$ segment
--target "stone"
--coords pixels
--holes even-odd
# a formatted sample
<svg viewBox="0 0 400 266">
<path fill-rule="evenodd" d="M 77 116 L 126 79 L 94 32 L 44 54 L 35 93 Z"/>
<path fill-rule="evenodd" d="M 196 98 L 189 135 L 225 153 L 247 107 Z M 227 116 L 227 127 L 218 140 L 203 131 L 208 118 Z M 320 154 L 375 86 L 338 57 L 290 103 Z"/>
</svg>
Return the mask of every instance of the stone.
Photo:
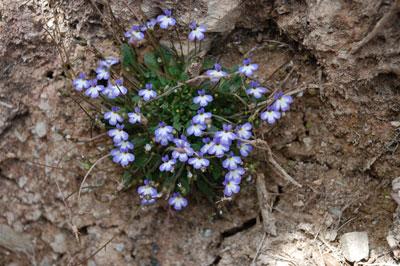
<svg viewBox="0 0 400 266">
<path fill-rule="evenodd" d="M 54 241 L 50 243 L 50 245 L 54 252 L 59 253 L 64 253 L 67 251 L 66 238 L 64 234 L 62 233 L 60 233 L 54 236 Z"/>
<path fill-rule="evenodd" d="M 241 13 L 238 7 L 242 1 L 238 0 L 206 0 L 207 6 L 207 14 L 204 18 L 200 20 L 200 24 L 206 25 L 208 32 L 220 32 L 218 33 L 228 32 L 234 29 L 236 22 L 239 18 Z"/>
<path fill-rule="evenodd" d="M 28 180 L 29 179 L 25 176 L 21 176 L 18 181 L 18 186 L 21 188 L 23 188 L 27 182 Z"/>
<path fill-rule="evenodd" d="M 44 138 L 42 137 L 46 136 L 47 132 L 47 123 L 43 121 L 36 123 L 34 130 L 34 133 L 40 138 Z"/>
<path fill-rule="evenodd" d="M 400 121 L 391 121 L 390 123 L 392 126 L 398 128 L 396 127 L 400 127 Z"/>
<path fill-rule="evenodd" d="M 369 257 L 369 245 L 368 236 L 367 232 L 351 232 L 345 234 L 341 236 L 340 241 L 343 254 L 346 259 L 350 262 L 356 262 L 360 261 Z"/>
<path fill-rule="evenodd" d="M 125 249 L 125 245 L 122 243 L 116 243 L 114 247 L 116 251 L 121 252 Z"/>
</svg>

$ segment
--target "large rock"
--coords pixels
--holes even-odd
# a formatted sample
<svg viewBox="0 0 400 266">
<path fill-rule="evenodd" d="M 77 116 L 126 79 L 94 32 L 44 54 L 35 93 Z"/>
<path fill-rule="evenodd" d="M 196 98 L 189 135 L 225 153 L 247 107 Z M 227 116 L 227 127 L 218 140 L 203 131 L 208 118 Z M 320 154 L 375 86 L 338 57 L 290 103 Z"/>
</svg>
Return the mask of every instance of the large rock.
<svg viewBox="0 0 400 266">
<path fill-rule="evenodd" d="M 194 2 L 191 11 L 188 10 L 179 5 L 175 5 L 173 1 L 166 1 L 144 0 L 143 1 L 140 7 L 144 14 L 149 18 L 155 17 L 160 13 L 162 9 L 169 8 L 173 9 L 174 16 L 180 23 L 189 24 L 191 20 L 196 20 L 199 24 L 203 24 L 207 26 L 207 32 L 216 32 L 220 33 L 229 32 L 235 28 L 235 24 L 239 19 L 241 14 L 240 9 L 240 3 L 243 1 L 237 0 L 202 0 Z"/>
<path fill-rule="evenodd" d="M 369 255 L 369 245 L 367 232 L 351 232 L 343 235 L 340 239 L 343 254 L 348 261 L 353 262 L 357 262 L 362 260 L 363 259 L 367 259 Z"/>
</svg>

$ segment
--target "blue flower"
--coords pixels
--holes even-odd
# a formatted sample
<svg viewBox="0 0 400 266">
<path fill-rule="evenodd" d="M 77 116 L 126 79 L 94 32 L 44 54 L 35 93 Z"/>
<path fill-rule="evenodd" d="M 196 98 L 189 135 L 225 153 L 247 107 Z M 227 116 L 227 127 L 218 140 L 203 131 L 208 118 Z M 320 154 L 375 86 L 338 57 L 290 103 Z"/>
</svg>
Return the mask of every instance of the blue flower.
<svg viewBox="0 0 400 266">
<path fill-rule="evenodd" d="M 140 109 L 139 107 L 135 107 L 134 112 L 127 113 L 127 114 L 129 118 L 128 122 L 132 124 L 141 123 L 141 116 Z"/>
<path fill-rule="evenodd" d="M 196 115 L 192 118 L 192 122 L 195 124 L 207 124 L 207 120 L 210 120 L 212 116 L 213 115 L 209 112 L 205 112 L 204 109 L 205 108 L 202 108 L 198 110 L 197 115 Z"/>
<path fill-rule="evenodd" d="M 204 39 L 205 37 L 206 27 L 202 25 L 199 25 L 199 27 L 195 21 L 191 22 L 189 26 L 192 31 L 190 32 L 188 37 L 190 41 L 194 41 L 196 40 L 200 41 Z"/>
<path fill-rule="evenodd" d="M 201 147 L 200 152 L 204 154 L 208 153 L 209 149 L 214 145 L 214 143 L 210 141 L 212 140 L 209 138 L 204 138 L 203 137 L 202 142 L 205 144 Z"/>
<path fill-rule="evenodd" d="M 153 85 L 151 83 L 147 83 L 144 89 L 139 90 L 139 96 L 141 96 L 142 97 L 144 101 L 148 101 L 156 97 L 157 96 L 157 92 L 154 90 L 153 89 Z"/>
<path fill-rule="evenodd" d="M 175 25 L 176 24 L 176 20 L 172 17 L 171 18 L 172 13 L 171 10 L 164 10 L 164 15 L 160 15 L 157 17 L 157 21 L 160 25 L 160 28 L 164 29 L 168 29 L 171 25 L 171 27 Z"/>
<path fill-rule="evenodd" d="M 86 77 L 84 73 L 80 73 L 78 77 L 77 78 L 73 80 L 73 85 L 76 91 L 81 91 L 90 87 L 90 81 L 85 79 L 87 78 Z"/>
<path fill-rule="evenodd" d="M 179 211 L 188 206 L 188 200 L 180 195 L 180 193 L 175 192 L 169 199 L 168 201 L 169 205 L 173 207 L 175 210 Z"/>
<path fill-rule="evenodd" d="M 144 205 L 149 205 L 155 203 L 156 199 L 160 196 L 158 192 L 157 193 L 157 189 L 152 186 L 151 185 L 149 180 L 147 179 L 144 180 L 144 185 L 137 188 L 139 189 L 137 190 L 141 199 L 141 204 Z"/>
<path fill-rule="evenodd" d="M 119 59 L 112 57 L 108 57 L 104 59 L 99 62 L 99 67 L 108 68 L 112 67 L 111 66 L 119 63 Z"/>
<path fill-rule="evenodd" d="M 204 170 L 208 167 L 210 163 L 208 159 L 203 158 L 203 153 L 199 152 L 196 157 L 192 158 L 189 159 L 188 163 L 191 165 L 196 169 L 200 169 Z"/>
<path fill-rule="evenodd" d="M 229 170 L 234 170 L 238 168 L 240 164 L 241 166 L 243 163 L 242 159 L 238 156 L 236 156 L 231 152 L 228 158 L 225 159 L 222 163 L 223 167 Z"/>
<path fill-rule="evenodd" d="M 187 140 L 185 136 L 181 136 L 181 138 L 179 139 L 174 139 L 175 147 L 173 153 L 172 151 L 172 156 L 174 159 L 178 159 L 181 162 L 186 162 L 189 158 L 191 156 L 194 154 L 194 150 L 191 147 L 189 142 L 187 142 Z"/>
<path fill-rule="evenodd" d="M 176 161 L 175 159 L 169 159 L 169 156 L 167 155 L 163 157 L 162 158 L 163 163 L 160 165 L 159 170 L 162 172 L 173 172 L 175 167 Z"/>
<path fill-rule="evenodd" d="M 132 26 L 131 29 L 124 33 L 125 37 L 129 39 L 129 43 L 136 43 L 144 39 L 144 33 L 142 32 L 140 27 L 135 25 L 136 26 Z"/>
<path fill-rule="evenodd" d="M 113 157 L 113 162 L 120 164 L 121 166 L 125 167 L 135 160 L 135 156 L 131 153 L 129 151 L 125 151 L 117 150 L 116 152 L 114 149 L 111 153 L 111 154 Z"/>
<path fill-rule="evenodd" d="M 249 58 L 243 60 L 243 65 L 239 67 L 239 73 L 240 73 L 248 77 L 252 76 L 255 71 L 258 70 L 258 64 L 251 64 L 251 59 L 247 59 Z"/>
<path fill-rule="evenodd" d="M 238 182 L 234 180 L 225 180 L 223 183 L 225 187 L 224 190 L 224 195 L 228 197 L 230 197 L 234 194 L 237 194 L 240 190 L 240 182 Z"/>
<path fill-rule="evenodd" d="M 246 157 L 250 154 L 253 149 L 253 146 L 252 145 L 247 143 L 243 143 L 239 141 L 238 144 L 239 151 L 241 155 L 241 156 Z"/>
<path fill-rule="evenodd" d="M 115 146 L 119 148 L 120 151 L 125 152 L 131 150 L 135 149 L 134 148 L 134 144 L 129 141 L 120 141 L 122 142 L 115 143 Z"/>
<path fill-rule="evenodd" d="M 252 136 L 252 125 L 248 122 L 244 124 L 237 127 L 236 130 L 236 134 L 238 138 L 248 140 L 246 139 L 250 139 Z"/>
<path fill-rule="evenodd" d="M 162 144 L 160 145 L 166 146 L 169 142 L 173 140 L 173 127 L 165 124 L 164 122 L 160 122 L 158 127 L 155 131 L 155 140 L 156 142 Z"/>
<path fill-rule="evenodd" d="M 201 107 L 205 107 L 206 106 L 211 102 L 213 101 L 213 97 L 211 95 L 207 95 L 205 94 L 205 90 L 198 90 L 198 94 L 199 96 L 194 97 L 193 100 L 194 103 L 200 105 Z"/>
<path fill-rule="evenodd" d="M 96 78 L 99 80 L 108 80 L 110 78 L 110 74 L 109 69 L 108 69 L 104 67 L 100 67 L 96 68 L 96 74 L 97 74 Z"/>
<path fill-rule="evenodd" d="M 103 85 L 97 85 L 97 80 L 91 80 L 90 83 L 90 88 L 89 88 L 85 91 L 85 95 L 89 97 L 94 99 L 95 98 L 99 97 L 100 92 L 101 92 L 105 89 Z"/>
<path fill-rule="evenodd" d="M 110 82 L 109 82 L 107 87 L 101 93 L 110 99 L 114 99 L 121 95 L 126 95 L 127 93 L 127 89 L 124 85 L 123 87 L 123 80 L 121 79 L 117 79 L 116 81 L 115 79 L 115 84 L 113 84 Z"/>
<path fill-rule="evenodd" d="M 262 97 L 267 91 L 268 93 L 268 89 L 265 88 L 260 86 L 258 82 L 252 81 L 251 81 L 249 85 L 250 85 L 250 88 L 246 89 L 246 93 L 249 95 L 251 95 L 255 98 L 258 99 Z"/>
<path fill-rule="evenodd" d="M 129 135 L 128 134 L 128 133 L 123 130 L 124 126 L 119 124 L 117 124 L 115 129 L 111 129 L 108 131 L 108 135 L 113 138 L 114 143 L 119 143 L 119 142 L 128 140 Z"/>
<path fill-rule="evenodd" d="M 119 107 L 112 107 L 111 111 L 104 113 L 104 119 L 108 121 L 110 125 L 116 125 L 118 123 L 122 123 L 123 121 L 123 119 L 121 115 L 117 113 L 120 109 Z"/>
<path fill-rule="evenodd" d="M 193 135 L 198 137 L 202 135 L 204 130 L 206 129 L 206 125 L 204 124 L 196 124 L 192 123 L 187 129 L 187 135 L 189 136 Z"/>
<path fill-rule="evenodd" d="M 229 151 L 229 146 L 227 146 L 221 143 L 219 138 L 214 138 L 213 142 L 212 140 L 212 145 L 210 146 L 208 150 L 208 154 L 213 155 L 214 155 L 219 158 L 223 157 L 225 153 Z"/>
<path fill-rule="evenodd" d="M 206 75 L 209 77 L 212 82 L 217 82 L 222 78 L 227 76 L 228 74 L 226 72 L 222 71 L 222 67 L 218 64 L 215 64 L 214 67 L 214 69 L 206 71 Z"/>
<path fill-rule="evenodd" d="M 218 138 L 222 145 L 230 146 L 233 140 L 234 140 L 238 137 L 232 131 L 232 125 L 227 124 L 223 124 L 223 130 L 221 131 L 217 131 L 215 134 L 215 138 Z"/>
<path fill-rule="evenodd" d="M 239 167 L 233 170 L 230 170 L 225 176 L 225 180 L 226 182 L 231 181 L 233 181 L 238 184 L 241 182 L 241 179 L 245 172 L 245 170 L 241 167 Z"/>
<path fill-rule="evenodd" d="M 153 18 L 149 20 L 144 23 L 141 28 L 141 31 L 153 30 L 154 28 L 157 24 L 157 20 Z"/>
<path fill-rule="evenodd" d="M 280 111 L 284 112 L 289 110 L 290 106 L 290 105 L 293 101 L 293 100 L 292 96 L 288 95 L 285 95 L 281 92 L 279 92 L 274 95 L 275 101 L 272 105 L 272 109 L 273 109 L 276 111 Z"/>
<path fill-rule="evenodd" d="M 270 108 L 269 109 L 261 113 L 260 116 L 262 120 L 267 121 L 267 123 L 272 125 L 273 124 L 281 117 L 281 113 L 278 111 L 273 110 L 275 109 Z"/>
</svg>

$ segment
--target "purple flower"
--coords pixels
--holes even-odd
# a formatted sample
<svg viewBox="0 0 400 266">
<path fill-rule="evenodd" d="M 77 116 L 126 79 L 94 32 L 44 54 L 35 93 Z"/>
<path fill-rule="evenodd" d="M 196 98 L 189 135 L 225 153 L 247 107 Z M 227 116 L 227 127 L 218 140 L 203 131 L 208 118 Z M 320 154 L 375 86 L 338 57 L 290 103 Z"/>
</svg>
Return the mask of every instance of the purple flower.
<svg viewBox="0 0 400 266">
<path fill-rule="evenodd" d="M 215 138 L 214 139 L 212 143 L 212 144 L 208 150 L 208 154 L 213 155 L 214 155 L 219 158 L 223 157 L 225 153 L 229 151 L 229 146 L 227 146 L 221 143 L 220 140 L 221 139 Z"/>
<path fill-rule="evenodd" d="M 236 156 L 231 152 L 229 157 L 225 159 L 222 163 L 223 167 L 229 170 L 234 170 L 238 168 L 240 164 L 241 166 L 243 163 L 242 159 L 238 156 Z"/>
<path fill-rule="evenodd" d="M 114 99 L 121 95 L 126 95 L 127 93 L 127 89 L 124 85 L 123 87 L 123 81 L 122 79 L 118 79 L 115 81 L 115 85 L 109 82 L 107 87 L 102 91 L 103 95 L 104 95 L 110 99 Z"/>
<path fill-rule="evenodd" d="M 123 151 L 119 150 L 120 151 L 115 151 L 113 150 L 111 154 L 112 156 L 113 154 L 113 162 L 117 163 L 124 167 L 125 167 L 135 160 L 135 156 L 131 153 L 127 151 Z"/>
<path fill-rule="evenodd" d="M 253 146 L 250 144 L 246 143 L 238 142 L 238 145 L 239 151 L 241 155 L 241 156 L 246 157 L 250 154 L 253 149 Z"/>
<path fill-rule="evenodd" d="M 110 125 L 116 125 L 118 123 L 122 123 L 123 121 L 123 119 L 121 115 L 117 113 L 120 109 L 119 107 L 112 107 L 111 111 L 104 113 L 104 119 L 108 121 Z"/>
<path fill-rule="evenodd" d="M 246 140 L 251 138 L 252 136 L 252 125 L 248 122 L 244 124 L 237 127 L 236 130 L 236 134 L 238 138 L 242 139 L 246 139 Z"/>
<path fill-rule="evenodd" d="M 200 41 L 204 39 L 205 37 L 206 27 L 202 25 L 199 25 L 199 27 L 195 21 L 191 22 L 189 26 L 192 31 L 190 32 L 188 37 L 190 41 L 194 41 L 196 40 Z"/>
<path fill-rule="evenodd" d="M 237 194 L 240 190 L 240 182 L 238 182 L 234 180 L 228 180 L 230 181 L 225 180 L 223 183 L 225 187 L 224 190 L 224 195 L 228 197 L 230 197 L 234 194 Z"/>
<path fill-rule="evenodd" d="M 288 95 L 284 95 L 282 92 L 278 92 L 278 93 L 274 95 L 275 101 L 272 105 L 272 109 L 273 109 L 276 111 L 280 111 L 284 112 L 289 110 L 290 106 L 290 105 L 293 101 L 293 100 L 292 96 Z"/>
<path fill-rule="evenodd" d="M 217 131 L 215 134 L 215 138 L 218 138 L 223 145 L 230 146 L 233 140 L 234 140 L 238 137 L 232 132 L 232 125 L 227 124 L 223 124 L 223 130 L 221 131 Z"/>
<path fill-rule="evenodd" d="M 154 90 L 153 89 L 153 85 L 151 83 L 147 83 L 144 89 L 139 90 L 139 97 L 140 95 L 143 99 L 143 100 L 147 102 L 148 101 L 156 97 L 157 96 L 157 92 Z"/>
<path fill-rule="evenodd" d="M 90 88 L 89 88 L 85 91 L 85 95 L 89 97 L 94 99 L 98 97 L 99 97 L 100 91 L 101 93 L 104 89 L 104 86 L 100 85 L 97 85 L 97 80 L 91 80 L 90 83 Z"/>
<path fill-rule="evenodd" d="M 142 25 L 141 30 L 142 31 L 153 30 L 157 23 L 157 20 L 153 18 L 151 19 L 147 21 L 146 21 L 144 25 Z"/>
<path fill-rule="evenodd" d="M 206 129 L 206 125 L 204 124 L 196 124 L 192 123 L 187 129 L 187 135 L 189 136 L 193 135 L 198 137 L 202 135 L 204 130 Z"/>
<path fill-rule="evenodd" d="M 162 158 L 163 163 L 160 165 L 159 170 L 162 172 L 166 171 L 167 172 L 172 172 L 174 171 L 174 167 L 176 163 L 176 160 L 174 159 L 169 159 L 169 156 L 167 155 Z"/>
<path fill-rule="evenodd" d="M 203 158 L 203 154 L 200 152 L 199 151 L 198 156 L 189 159 L 188 163 L 194 167 L 196 169 L 204 169 L 208 167 L 210 163 L 208 159 Z"/>
<path fill-rule="evenodd" d="M 204 108 L 202 108 L 198 110 L 197 115 L 196 115 L 192 118 L 192 122 L 195 124 L 206 124 L 207 122 L 207 120 L 211 119 L 212 115 L 210 112 L 206 112 L 205 113 Z"/>
<path fill-rule="evenodd" d="M 90 87 L 90 81 L 85 79 L 87 78 L 86 77 L 84 73 L 80 73 L 78 77 L 77 78 L 73 80 L 73 85 L 76 91 L 81 91 Z"/>
<path fill-rule="evenodd" d="M 222 78 L 227 76 L 228 74 L 222 70 L 221 66 L 219 64 L 215 64 L 214 67 L 214 69 L 206 71 L 206 75 L 209 77 L 212 82 L 216 82 L 220 80 Z"/>
<path fill-rule="evenodd" d="M 100 61 L 99 63 L 99 67 L 108 68 L 112 67 L 111 66 L 119 63 L 119 60 L 116 58 L 112 57 L 108 57 L 105 59 Z"/>
<path fill-rule="evenodd" d="M 267 123 L 272 125 L 273 124 L 281 117 L 281 113 L 278 111 L 272 110 L 274 109 L 269 108 L 269 109 L 263 112 L 262 112 L 260 116 L 262 120 L 267 121 Z"/>
<path fill-rule="evenodd" d="M 96 70 L 96 74 L 97 74 L 96 78 L 99 80 L 108 80 L 110 77 L 109 69 L 108 69 L 104 67 L 98 67 Z"/>
<path fill-rule="evenodd" d="M 255 98 L 258 99 L 262 97 L 267 91 L 268 93 L 268 89 L 265 88 L 260 86 L 258 82 L 252 81 L 251 81 L 249 85 L 250 85 L 250 88 L 246 89 L 246 93 L 249 95 L 251 95 Z"/>
<path fill-rule="evenodd" d="M 119 124 L 117 124 L 115 129 L 111 129 L 108 131 L 108 135 L 113 138 L 114 143 L 119 143 L 119 142 L 128 140 L 128 138 L 129 136 L 127 132 L 123 131 L 124 126 Z"/>
<path fill-rule="evenodd" d="M 147 179 L 144 180 L 144 185 L 139 187 L 138 190 L 137 190 L 141 199 L 141 204 L 144 205 L 148 205 L 153 204 L 160 195 L 158 193 L 156 189 L 152 186 L 151 185 L 149 180 Z"/>
<path fill-rule="evenodd" d="M 176 24 L 176 20 L 172 17 L 171 18 L 172 13 L 171 10 L 164 10 L 164 15 L 160 15 L 157 17 L 157 21 L 162 29 L 168 29 L 171 25 L 171 27 L 175 25 Z"/>
<path fill-rule="evenodd" d="M 251 59 L 247 59 L 249 58 L 243 60 L 243 65 L 239 67 L 239 73 L 240 73 L 248 77 L 252 76 L 255 71 L 258 70 L 258 64 L 251 64 Z"/>
<path fill-rule="evenodd" d="M 155 140 L 156 142 L 162 144 L 160 145 L 166 146 L 169 142 L 173 140 L 173 127 L 165 124 L 164 122 L 160 122 L 158 127 L 155 131 Z"/>
<path fill-rule="evenodd" d="M 129 118 L 128 122 L 132 124 L 141 123 L 141 116 L 140 109 L 139 107 L 135 107 L 134 112 L 127 113 L 127 114 Z"/>
<path fill-rule="evenodd" d="M 182 136 L 181 137 L 180 139 L 174 139 L 175 146 L 176 146 L 173 152 L 172 151 L 172 156 L 174 159 L 178 159 L 181 162 L 186 162 L 189 158 L 191 156 L 194 154 L 194 150 L 191 147 L 189 141 L 188 143 L 186 137 Z"/>
<path fill-rule="evenodd" d="M 134 148 L 134 144 L 129 141 L 122 141 L 115 144 L 115 146 L 119 148 L 120 151 L 125 152 L 131 150 L 135 149 Z"/>
<path fill-rule="evenodd" d="M 238 184 L 241 182 L 241 179 L 245 172 L 245 170 L 241 167 L 239 167 L 233 170 L 230 170 L 225 176 L 225 180 L 226 182 L 231 181 L 233 181 Z"/>
<path fill-rule="evenodd" d="M 175 192 L 169 199 L 168 201 L 169 205 L 173 207 L 175 210 L 179 211 L 186 207 L 188 204 L 188 203 L 187 199 L 181 196 L 180 193 Z"/>
<path fill-rule="evenodd" d="M 126 38 L 129 38 L 129 43 L 136 43 L 144 39 L 144 33 L 142 32 L 140 27 L 135 25 L 136 26 L 132 26 L 130 30 L 129 30 L 124 34 Z"/>
<path fill-rule="evenodd" d="M 194 103 L 200 105 L 201 107 L 205 107 L 206 106 L 211 102 L 213 101 L 213 97 L 211 95 L 207 95 L 205 94 L 205 90 L 198 90 L 198 94 L 199 96 L 194 97 L 193 100 Z"/>
<path fill-rule="evenodd" d="M 215 144 L 212 142 L 211 142 L 210 138 L 203 138 L 202 141 L 204 144 L 200 150 L 200 152 L 204 154 L 208 153 L 209 149 Z"/>
</svg>

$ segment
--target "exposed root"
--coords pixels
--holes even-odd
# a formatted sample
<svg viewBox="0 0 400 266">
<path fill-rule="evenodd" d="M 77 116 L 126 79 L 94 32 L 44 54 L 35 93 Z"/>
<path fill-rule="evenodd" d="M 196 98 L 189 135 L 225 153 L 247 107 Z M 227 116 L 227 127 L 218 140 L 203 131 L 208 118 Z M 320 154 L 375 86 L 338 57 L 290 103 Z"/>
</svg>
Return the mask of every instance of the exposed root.
<svg viewBox="0 0 400 266">
<path fill-rule="evenodd" d="M 256 179 L 257 195 L 260 209 L 262 218 L 263 227 L 265 232 L 270 235 L 275 236 L 277 235 L 277 231 L 275 223 L 275 219 L 272 214 L 272 206 L 270 206 L 271 198 L 271 194 L 267 191 L 265 183 L 265 177 L 263 173 L 259 173 L 261 174 L 258 174 Z"/>
<path fill-rule="evenodd" d="M 385 14 L 378 22 L 375 26 L 373 30 L 364 38 L 353 47 L 350 53 L 353 54 L 357 53 L 360 49 L 370 41 L 380 32 L 381 32 L 388 22 L 393 21 L 393 17 L 400 11 L 400 0 L 395 0 L 395 1 L 392 6 L 388 13 Z"/>
<path fill-rule="evenodd" d="M 271 149 L 269 145 L 266 141 L 260 139 L 256 139 L 256 140 L 249 142 L 254 145 L 254 147 L 262 149 L 267 152 L 267 156 L 268 162 L 272 164 L 277 172 L 282 176 L 288 181 L 293 184 L 299 187 L 303 186 L 299 183 L 284 170 L 284 169 L 273 157 Z"/>
</svg>

